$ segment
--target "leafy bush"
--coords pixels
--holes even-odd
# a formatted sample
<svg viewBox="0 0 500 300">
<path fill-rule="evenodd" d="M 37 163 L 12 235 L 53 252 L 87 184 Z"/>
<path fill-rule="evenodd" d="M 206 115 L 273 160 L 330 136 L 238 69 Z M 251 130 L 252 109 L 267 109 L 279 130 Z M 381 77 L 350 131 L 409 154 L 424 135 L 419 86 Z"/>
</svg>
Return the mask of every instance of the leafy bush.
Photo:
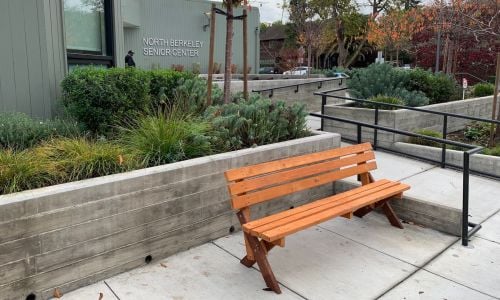
<svg viewBox="0 0 500 300">
<path fill-rule="evenodd" d="M 83 134 L 83 126 L 74 121 L 69 121 L 60 119 L 48 120 L 36 120 L 22 113 L 0 113 L 0 148 L 9 148 L 17 151 L 29 148 L 43 141 L 56 137 L 77 137 Z"/>
<path fill-rule="evenodd" d="M 492 95 L 494 94 L 494 84 L 484 83 L 479 83 L 473 86 L 473 95 L 476 97 L 480 97 Z"/>
<path fill-rule="evenodd" d="M 405 85 L 405 88 L 410 91 L 421 91 L 430 99 L 430 103 L 441 103 L 450 101 L 454 99 L 458 87 L 456 81 L 451 77 L 443 73 L 435 74 L 429 71 L 417 68 L 413 70 L 407 71 L 408 75 L 408 80 Z"/>
<path fill-rule="evenodd" d="M 438 103 L 442 103 L 459 99 L 455 97 L 458 87 L 456 81 L 451 77 L 442 73 L 438 74 L 434 74 L 429 77 L 430 83 L 430 91 L 426 92 L 425 90 L 424 92 L 431 100 L 432 104 Z"/>
<path fill-rule="evenodd" d="M 54 175 L 55 171 L 47 160 L 40 157 L 31 151 L 24 150 L 26 151 L 15 152 L 9 149 L 9 150 L 0 151 L 0 194 L 5 194 L 17 192 L 30 189 L 39 188 L 48 185 L 53 184 L 55 181 Z"/>
<path fill-rule="evenodd" d="M 485 149 L 483 153 L 487 155 L 498 156 L 500 156 L 500 146 L 497 146 L 493 148 L 489 148 Z"/>
<path fill-rule="evenodd" d="M 258 95 L 253 94 L 248 101 L 240 99 L 233 103 L 217 106 L 209 107 L 205 113 L 205 118 L 213 125 L 215 132 L 217 144 L 219 150 L 232 150 L 288 140 L 303 137 L 308 134 L 305 118 L 307 114 L 304 105 L 298 105 L 286 106 L 284 102 L 279 101 L 275 103 Z"/>
<path fill-rule="evenodd" d="M 86 125 L 89 130 L 96 133 L 109 133 L 113 126 L 120 124 L 128 118 L 134 118 L 148 108 L 151 102 L 149 96 L 150 78 L 146 72 L 132 68 L 124 68 L 102 69 L 90 67 L 76 69 L 65 77 L 62 83 L 63 93 L 63 104 L 74 118 L 80 122 Z"/>
<path fill-rule="evenodd" d="M 211 138 L 208 134 L 210 130 L 209 124 L 205 122 L 191 120 L 188 116 L 184 115 L 174 107 L 174 111 L 166 113 L 160 111 L 155 115 L 144 117 L 138 120 L 136 124 L 132 124 L 129 128 L 122 128 L 122 134 L 121 143 L 140 160 L 140 164 L 147 167 L 170 163 L 190 158 L 213 154 L 213 150 L 210 142 Z"/>
<path fill-rule="evenodd" d="M 203 79 L 200 78 L 186 79 L 181 78 L 178 83 L 179 84 L 174 90 L 173 102 L 169 104 L 175 105 L 183 111 L 189 113 L 200 114 L 207 108 L 207 82 Z M 212 92 L 212 102 L 215 106 L 223 103 L 223 92 L 217 85 L 213 85 Z"/>
<path fill-rule="evenodd" d="M 410 137 L 410 143 L 428 146 L 436 147 L 440 147 L 442 143 L 440 143 L 423 138 L 419 137 Z M 436 131 L 427 129 L 420 129 L 415 132 L 415 133 L 420 134 L 426 136 L 437 138 L 442 138 L 442 134 Z"/>
<path fill-rule="evenodd" d="M 52 163 L 60 175 L 58 179 L 59 182 L 67 182 L 108 175 L 123 172 L 129 170 L 134 164 L 133 159 L 124 153 L 126 152 L 119 146 L 110 142 L 102 141 L 90 141 L 83 138 L 77 139 L 59 139 L 53 140 L 35 149 L 39 157 L 42 157 Z"/>
<path fill-rule="evenodd" d="M 180 85 L 180 82 L 184 82 L 186 80 L 195 78 L 194 74 L 186 72 L 181 72 L 173 70 L 154 70 L 149 72 L 150 82 L 150 94 L 152 99 L 152 103 L 154 108 L 158 107 L 161 103 L 163 99 L 167 99 L 171 101 L 174 97 L 174 92 L 176 88 Z"/>
<path fill-rule="evenodd" d="M 347 83 L 351 93 L 354 97 L 367 99 L 381 95 L 393 97 L 401 99 L 407 106 L 421 106 L 429 104 L 429 100 L 422 91 L 408 91 L 405 87 L 409 80 L 409 74 L 403 70 L 396 69 L 387 64 L 374 63 L 366 68 L 358 69 L 354 72 L 351 78 Z"/>
<path fill-rule="evenodd" d="M 403 105 L 404 105 L 404 103 L 401 99 L 394 97 L 385 96 L 379 95 L 380 96 L 373 97 L 369 99 L 371 101 L 388 104 Z M 380 105 L 378 106 L 380 109 L 389 110 L 393 110 L 397 109 L 397 108 L 389 106 Z M 365 103 L 364 106 L 365 107 L 374 109 L 376 106 L 375 104 L 367 103 Z"/>
<path fill-rule="evenodd" d="M 490 134 L 491 127 L 491 123 L 481 122 L 472 122 L 471 124 L 467 125 L 464 131 L 464 137 L 468 140 L 481 145 L 486 145 L 488 142 Z"/>
</svg>

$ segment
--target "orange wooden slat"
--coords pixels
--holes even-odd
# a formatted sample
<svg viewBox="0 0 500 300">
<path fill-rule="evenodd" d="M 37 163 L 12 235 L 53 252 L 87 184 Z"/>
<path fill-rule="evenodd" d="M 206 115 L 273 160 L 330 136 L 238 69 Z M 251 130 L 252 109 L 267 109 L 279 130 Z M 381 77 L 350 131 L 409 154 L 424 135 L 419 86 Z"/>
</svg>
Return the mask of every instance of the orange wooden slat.
<svg viewBox="0 0 500 300">
<path fill-rule="evenodd" d="M 283 211 L 279 213 L 270 216 L 255 220 L 245 224 L 245 229 L 253 229 L 276 221 L 306 211 L 328 204 L 334 201 L 338 201 L 344 198 L 355 195 L 374 192 L 384 188 L 392 182 L 388 180 L 384 179 L 368 185 L 362 186 L 334 195 L 300 206 L 290 210 Z"/>
<path fill-rule="evenodd" d="M 294 222 L 298 220 L 303 219 L 340 205 L 343 205 L 352 201 L 363 198 L 382 191 L 387 190 L 400 184 L 397 182 L 388 182 L 388 183 L 377 187 L 373 189 L 368 190 L 341 198 L 334 199 L 323 205 L 307 210 L 303 211 L 287 217 L 280 219 L 274 221 L 257 227 L 253 227 L 250 231 L 252 234 L 265 232 L 278 227 Z M 334 197 L 328 197 L 331 199 Z"/>
<path fill-rule="evenodd" d="M 340 170 L 323 174 L 278 186 L 239 196 L 232 196 L 232 206 L 234 209 L 238 209 L 256 204 L 275 198 L 311 188 L 335 181 L 340 179 L 359 174 L 368 172 L 377 168 L 375 162 L 370 162 L 368 163 Z"/>
<path fill-rule="evenodd" d="M 365 143 L 352 146 L 344 147 L 303 155 L 293 157 L 269 162 L 233 169 L 229 170 L 225 172 L 226 179 L 229 181 L 233 181 L 246 178 L 260 175 L 272 172 L 309 164 L 321 161 L 328 160 L 338 157 L 359 153 L 366 151 L 372 150 L 371 143 Z"/>
<path fill-rule="evenodd" d="M 298 220 L 298 221 L 290 223 L 284 226 L 276 228 L 266 232 L 262 233 L 261 237 L 265 240 L 271 242 L 274 240 L 279 239 L 293 233 L 328 220 L 336 216 L 342 215 L 352 211 L 354 211 L 371 203 L 386 199 L 398 194 L 410 188 L 407 184 L 401 184 L 399 185 L 368 196 L 364 198 L 358 199 L 322 212 L 312 216 Z"/>
<path fill-rule="evenodd" d="M 236 195 L 265 187 L 282 183 L 330 171 L 347 166 L 376 159 L 372 150 L 359 155 L 344 157 L 340 159 L 323 162 L 288 170 L 282 172 L 278 172 L 263 176 L 229 184 L 229 190 L 232 195 Z"/>
</svg>

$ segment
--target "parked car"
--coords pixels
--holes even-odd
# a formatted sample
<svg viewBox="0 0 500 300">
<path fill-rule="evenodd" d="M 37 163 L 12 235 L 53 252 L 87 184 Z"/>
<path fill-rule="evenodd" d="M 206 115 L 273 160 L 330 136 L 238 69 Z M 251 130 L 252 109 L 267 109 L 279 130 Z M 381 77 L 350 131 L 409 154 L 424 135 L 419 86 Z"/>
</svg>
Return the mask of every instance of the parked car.
<svg viewBox="0 0 500 300">
<path fill-rule="evenodd" d="M 273 67 L 261 67 L 259 70 L 259 74 L 275 74 L 275 68 Z"/>
<path fill-rule="evenodd" d="M 290 70 L 284 72 L 283 75 L 307 75 L 308 71 L 308 68 L 310 72 L 313 69 L 310 67 L 297 67 Z"/>
<path fill-rule="evenodd" d="M 332 76 L 330 77 L 332 78 L 348 78 L 349 76 L 345 73 L 340 72 L 336 72 L 332 74 L 334 75 Z"/>
</svg>

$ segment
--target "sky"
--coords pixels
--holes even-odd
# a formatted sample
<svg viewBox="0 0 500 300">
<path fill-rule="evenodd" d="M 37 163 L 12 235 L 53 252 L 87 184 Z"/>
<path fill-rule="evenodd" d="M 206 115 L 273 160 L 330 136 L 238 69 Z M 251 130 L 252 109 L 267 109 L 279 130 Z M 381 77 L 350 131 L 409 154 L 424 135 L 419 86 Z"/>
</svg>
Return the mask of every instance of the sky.
<svg viewBox="0 0 500 300">
<path fill-rule="evenodd" d="M 283 12 L 282 8 L 283 0 L 249 0 L 250 4 L 254 7 L 258 7 L 260 10 L 261 22 L 266 23 L 270 23 L 282 20 L 286 22 L 288 19 L 288 14 L 286 8 Z M 370 13 L 371 9 L 367 3 L 369 3 L 365 0 L 359 0 L 355 2 L 357 2 L 359 7 L 360 12 L 365 13 Z M 424 2 L 428 2 L 430 0 L 424 0 Z"/>
</svg>

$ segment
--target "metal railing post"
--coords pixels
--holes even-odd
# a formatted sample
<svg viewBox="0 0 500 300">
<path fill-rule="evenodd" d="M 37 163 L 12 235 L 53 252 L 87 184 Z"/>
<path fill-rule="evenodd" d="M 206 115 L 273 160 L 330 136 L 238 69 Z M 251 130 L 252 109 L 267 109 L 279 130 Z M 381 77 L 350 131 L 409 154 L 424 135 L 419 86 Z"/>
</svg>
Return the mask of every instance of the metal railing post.
<svg viewBox="0 0 500 300">
<path fill-rule="evenodd" d="M 357 124 L 357 143 L 360 144 L 361 144 L 362 140 L 362 128 L 360 124 Z"/>
<path fill-rule="evenodd" d="M 443 143 L 442 146 L 441 164 L 441 168 L 445 168 L 446 164 L 446 151 L 447 145 Z M 442 134 L 442 138 L 446 140 L 447 138 L 447 126 L 448 116 L 446 115 L 444 115 L 443 125 Z"/>
<path fill-rule="evenodd" d="M 378 133 L 378 129 L 374 129 L 374 138 L 373 149 L 376 150 L 377 150 Z M 378 125 L 379 119 L 379 110 L 378 103 L 375 108 L 375 125 Z"/>
<path fill-rule="evenodd" d="M 469 166 L 469 152 L 465 151 L 463 155 L 463 192 L 462 219 L 462 245 L 467 247 L 468 243 L 468 239 L 469 235 L 468 228 L 469 224 L 468 220 L 469 206 L 469 171 L 470 173 Z"/>
<path fill-rule="evenodd" d="M 321 111 L 321 115 L 324 115 L 325 113 L 325 106 L 327 101 L 327 97 L 326 95 L 322 95 Z M 321 118 L 321 125 L 320 130 L 323 131 L 324 129 L 324 118 Z"/>
</svg>

